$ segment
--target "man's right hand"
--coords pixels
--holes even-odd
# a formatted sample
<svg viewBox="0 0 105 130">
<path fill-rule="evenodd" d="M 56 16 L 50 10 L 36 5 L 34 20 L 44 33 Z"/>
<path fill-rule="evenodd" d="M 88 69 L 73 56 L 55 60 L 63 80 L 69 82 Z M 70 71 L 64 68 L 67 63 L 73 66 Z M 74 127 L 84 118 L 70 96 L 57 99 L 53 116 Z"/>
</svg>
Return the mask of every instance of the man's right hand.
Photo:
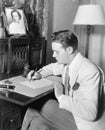
<svg viewBox="0 0 105 130">
<path fill-rule="evenodd" d="M 36 71 L 32 70 L 28 73 L 27 77 L 30 81 L 31 79 L 34 80 L 41 79 L 42 77 L 42 75 L 38 72 L 34 72 Z"/>
<path fill-rule="evenodd" d="M 34 70 L 32 70 L 27 74 L 27 78 L 30 80 L 31 79 L 33 74 L 34 74 Z"/>
</svg>

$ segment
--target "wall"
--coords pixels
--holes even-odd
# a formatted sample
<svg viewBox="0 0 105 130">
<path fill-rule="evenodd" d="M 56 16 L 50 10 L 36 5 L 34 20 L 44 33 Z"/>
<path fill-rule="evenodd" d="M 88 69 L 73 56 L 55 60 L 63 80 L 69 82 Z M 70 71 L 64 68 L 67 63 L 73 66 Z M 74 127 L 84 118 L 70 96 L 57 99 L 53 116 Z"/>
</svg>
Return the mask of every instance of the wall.
<svg viewBox="0 0 105 130">
<path fill-rule="evenodd" d="M 54 7 L 53 22 L 53 32 L 60 30 L 66 29 L 70 29 L 73 30 L 73 26 L 72 25 L 74 13 L 72 4 L 71 0 L 54 0 Z"/>
<path fill-rule="evenodd" d="M 72 2 L 71 0 L 49 0 L 49 13 L 48 11 L 49 15 L 48 13 L 49 18 L 48 27 L 49 28 L 48 31 L 48 40 L 47 51 L 47 55 L 46 62 L 47 64 L 53 61 L 52 57 L 51 42 L 51 38 L 50 40 L 51 34 L 51 33 L 56 31 L 64 29 L 68 29 L 73 30 L 73 26 L 72 24 L 76 11 L 78 5 L 78 1 L 76 0 L 74 1 L 76 2 Z"/>
</svg>

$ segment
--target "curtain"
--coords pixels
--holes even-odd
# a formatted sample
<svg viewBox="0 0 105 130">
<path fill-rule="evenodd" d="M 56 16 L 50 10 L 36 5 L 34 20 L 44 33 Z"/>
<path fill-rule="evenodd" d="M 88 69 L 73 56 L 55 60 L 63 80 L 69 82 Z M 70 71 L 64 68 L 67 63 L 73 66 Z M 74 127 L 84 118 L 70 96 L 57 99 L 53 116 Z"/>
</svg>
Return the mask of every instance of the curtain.
<svg viewBox="0 0 105 130">
<path fill-rule="evenodd" d="M 47 38 L 48 24 L 48 2 L 47 4 L 48 0 L 37 0 L 36 5 L 36 16 L 37 24 L 38 24 L 41 36 L 45 37 L 46 38 Z"/>
</svg>

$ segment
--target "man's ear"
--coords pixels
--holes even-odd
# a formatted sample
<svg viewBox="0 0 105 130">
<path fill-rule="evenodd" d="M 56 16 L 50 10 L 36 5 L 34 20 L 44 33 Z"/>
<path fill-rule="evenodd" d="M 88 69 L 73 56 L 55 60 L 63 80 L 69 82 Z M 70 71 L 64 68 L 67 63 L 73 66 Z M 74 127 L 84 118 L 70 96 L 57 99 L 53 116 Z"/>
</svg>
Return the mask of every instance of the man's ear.
<svg viewBox="0 0 105 130">
<path fill-rule="evenodd" d="M 73 52 L 73 48 L 72 47 L 68 47 L 67 50 L 68 54 L 72 54 Z"/>
</svg>

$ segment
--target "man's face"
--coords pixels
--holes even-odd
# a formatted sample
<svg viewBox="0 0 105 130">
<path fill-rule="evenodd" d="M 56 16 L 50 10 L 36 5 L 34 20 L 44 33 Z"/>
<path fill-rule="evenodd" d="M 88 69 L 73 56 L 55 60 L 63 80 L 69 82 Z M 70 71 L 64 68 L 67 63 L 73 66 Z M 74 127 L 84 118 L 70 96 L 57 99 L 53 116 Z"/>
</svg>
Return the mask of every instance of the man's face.
<svg viewBox="0 0 105 130">
<path fill-rule="evenodd" d="M 67 49 L 64 49 L 62 45 L 63 44 L 61 44 L 57 42 L 52 42 L 53 58 L 54 57 L 57 61 L 58 63 L 63 64 L 67 64 L 68 63 L 70 59 L 69 60 L 69 55 Z"/>
</svg>

